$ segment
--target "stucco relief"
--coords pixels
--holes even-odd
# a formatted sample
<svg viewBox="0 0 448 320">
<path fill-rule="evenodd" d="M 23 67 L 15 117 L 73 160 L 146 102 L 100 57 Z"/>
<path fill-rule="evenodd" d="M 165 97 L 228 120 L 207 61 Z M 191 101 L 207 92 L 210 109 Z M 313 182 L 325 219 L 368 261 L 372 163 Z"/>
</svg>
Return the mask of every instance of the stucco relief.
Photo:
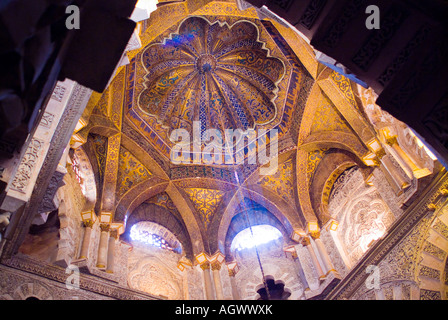
<svg viewBox="0 0 448 320">
<path fill-rule="evenodd" d="M 344 245 L 344 250 L 349 259 L 354 263 L 360 259 L 374 241 L 382 237 L 395 218 L 375 187 L 367 185 L 364 181 L 362 174 L 355 167 L 344 172 L 336 182 L 330 197 L 329 207 L 331 216 L 339 222 L 339 227 L 336 234 Z"/>
<path fill-rule="evenodd" d="M 144 248 L 134 247 L 128 261 L 128 284 L 130 288 L 169 299 L 176 300 L 184 298 L 183 293 L 182 276 L 176 267 L 179 256 L 180 255 L 154 248 Z"/>
</svg>

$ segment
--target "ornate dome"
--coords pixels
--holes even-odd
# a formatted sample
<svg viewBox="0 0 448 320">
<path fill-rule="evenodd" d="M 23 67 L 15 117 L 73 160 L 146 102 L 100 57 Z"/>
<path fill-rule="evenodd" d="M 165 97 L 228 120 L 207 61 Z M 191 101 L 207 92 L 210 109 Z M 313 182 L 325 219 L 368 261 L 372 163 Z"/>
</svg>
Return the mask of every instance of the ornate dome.
<svg viewBox="0 0 448 320">
<path fill-rule="evenodd" d="M 253 23 L 246 21 L 239 21 L 230 26 L 226 23 L 217 22 L 211 23 L 204 18 L 192 17 L 181 22 L 177 32 L 172 34 L 161 43 L 152 44 L 145 48 L 141 57 L 143 65 L 146 71 L 144 87 L 137 100 L 139 109 L 149 115 L 155 116 L 160 124 L 168 130 L 168 134 L 179 128 L 192 132 L 192 121 L 201 121 L 201 132 L 209 128 L 218 129 L 222 132 L 226 129 L 238 129 L 247 130 L 259 125 L 267 124 L 275 119 L 277 110 L 275 101 L 279 90 L 277 86 L 285 74 L 285 66 L 281 60 L 271 56 L 264 43 L 259 40 L 259 30 Z"/>
</svg>

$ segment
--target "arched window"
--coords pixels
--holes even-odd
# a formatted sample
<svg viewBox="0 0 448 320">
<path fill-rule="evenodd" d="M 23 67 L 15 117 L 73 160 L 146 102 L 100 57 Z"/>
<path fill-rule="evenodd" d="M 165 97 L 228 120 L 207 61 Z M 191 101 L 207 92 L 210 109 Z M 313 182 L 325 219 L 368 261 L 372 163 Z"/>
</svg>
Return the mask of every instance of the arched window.
<svg viewBox="0 0 448 320">
<path fill-rule="evenodd" d="M 270 225 L 256 225 L 249 228 L 247 228 L 239 232 L 234 238 L 231 245 L 231 251 L 237 250 L 248 249 L 259 245 L 266 244 L 272 241 L 282 238 L 282 233 L 276 228 Z"/>
<path fill-rule="evenodd" d="M 143 221 L 135 224 L 131 227 L 130 232 L 130 237 L 133 242 L 142 244 L 149 245 L 163 249 L 179 253 L 182 251 L 181 246 L 179 242 L 175 236 L 167 229 L 155 223 L 147 221 Z"/>
</svg>

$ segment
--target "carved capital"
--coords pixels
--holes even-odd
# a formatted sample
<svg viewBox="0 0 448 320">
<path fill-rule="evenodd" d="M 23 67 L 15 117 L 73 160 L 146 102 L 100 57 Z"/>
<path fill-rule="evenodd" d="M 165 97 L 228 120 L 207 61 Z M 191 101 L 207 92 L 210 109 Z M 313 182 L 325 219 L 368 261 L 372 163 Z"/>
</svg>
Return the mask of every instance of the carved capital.
<svg viewBox="0 0 448 320">
<path fill-rule="evenodd" d="M 318 231 L 314 231 L 316 232 L 311 232 L 310 234 L 313 239 L 319 239 L 320 237 L 320 232 Z"/>
<path fill-rule="evenodd" d="M 236 273 L 237 273 L 235 269 L 229 269 L 228 271 L 229 277 L 235 277 Z"/>
<path fill-rule="evenodd" d="M 310 245 L 310 239 L 307 237 L 303 237 L 301 240 L 301 244 L 304 246 L 306 246 Z"/>
<path fill-rule="evenodd" d="M 216 261 L 211 264 L 211 268 L 213 271 L 218 270 L 218 272 L 221 268 L 221 264 L 217 261 Z"/>
<path fill-rule="evenodd" d="M 385 150 L 381 148 L 381 150 L 380 148 L 377 152 L 376 150 L 376 155 L 379 160 L 381 160 L 386 154 Z"/>
<path fill-rule="evenodd" d="M 110 225 L 106 223 L 102 223 L 101 222 L 100 227 L 101 232 L 109 232 L 110 230 Z"/>
<path fill-rule="evenodd" d="M 393 137 L 389 137 L 386 139 L 386 143 L 391 146 L 395 145 L 393 144 L 398 144 L 397 136 L 391 136 Z"/>
<path fill-rule="evenodd" d="M 116 229 L 111 229 L 110 232 L 110 237 L 115 238 L 113 239 L 118 239 L 118 230 Z"/>
<path fill-rule="evenodd" d="M 200 263 L 200 268 L 205 271 L 206 270 L 210 269 L 210 264 L 209 262 L 205 262 L 201 264 Z"/>
<path fill-rule="evenodd" d="M 87 228 L 92 228 L 94 224 L 94 221 L 90 219 L 86 219 L 88 220 L 84 220 L 83 223 L 84 227 Z"/>
</svg>

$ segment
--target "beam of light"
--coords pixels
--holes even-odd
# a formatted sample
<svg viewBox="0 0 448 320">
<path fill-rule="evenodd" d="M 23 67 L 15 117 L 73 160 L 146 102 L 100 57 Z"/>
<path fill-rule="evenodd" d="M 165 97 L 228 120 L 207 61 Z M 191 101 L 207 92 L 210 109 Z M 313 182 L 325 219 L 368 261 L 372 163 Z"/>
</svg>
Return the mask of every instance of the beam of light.
<svg viewBox="0 0 448 320">
<path fill-rule="evenodd" d="M 247 228 L 238 233 L 234 238 L 231 245 L 231 250 L 238 250 L 249 249 L 260 245 L 265 244 L 278 239 L 282 237 L 281 232 L 276 228 L 269 225 L 257 225 L 252 227 L 253 236 L 249 228 Z"/>
</svg>

